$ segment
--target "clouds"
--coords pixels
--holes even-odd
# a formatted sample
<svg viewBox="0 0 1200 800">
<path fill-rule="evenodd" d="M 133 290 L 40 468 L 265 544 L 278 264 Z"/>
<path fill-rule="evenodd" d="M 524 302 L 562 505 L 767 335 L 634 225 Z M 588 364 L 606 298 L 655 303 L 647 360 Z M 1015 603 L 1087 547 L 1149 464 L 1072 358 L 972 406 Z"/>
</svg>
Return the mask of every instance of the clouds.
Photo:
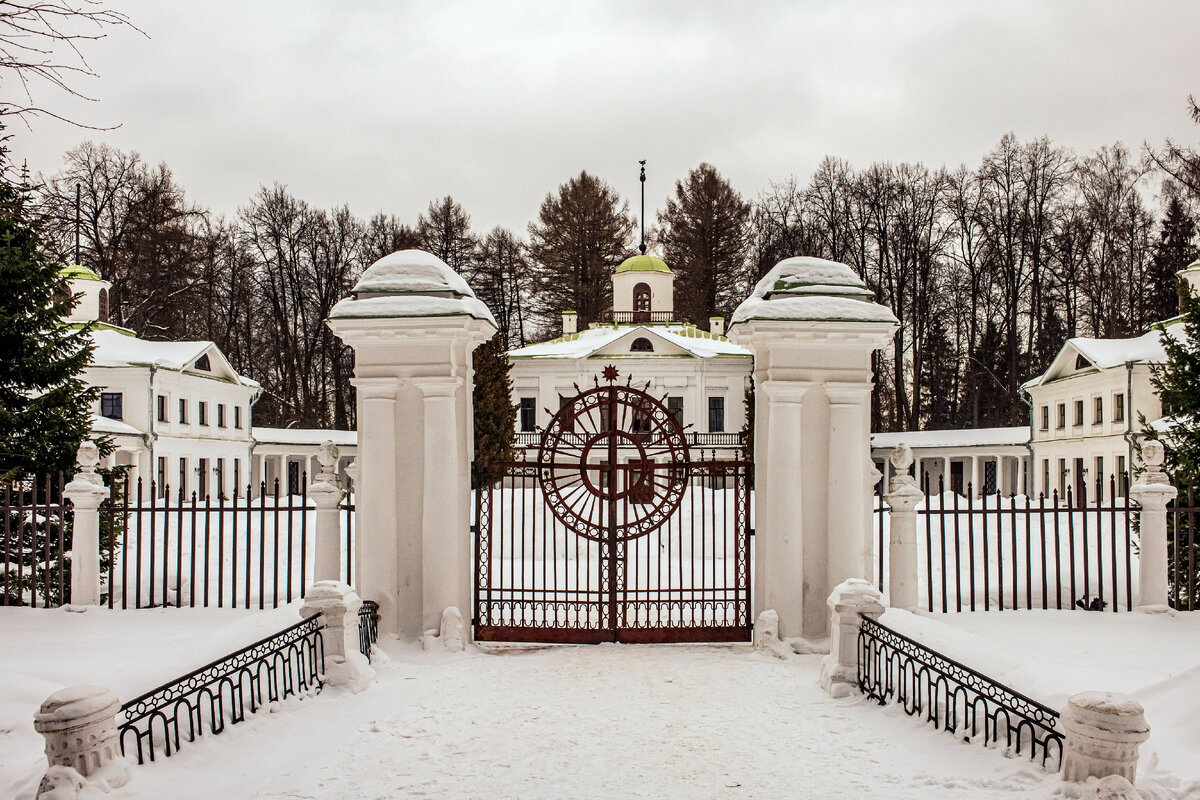
<svg viewBox="0 0 1200 800">
<path fill-rule="evenodd" d="M 294 2 L 173 4 L 117 2 L 152 38 L 117 32 L 87 51 L 101 78 L 86 88 L 103 102 L 63 111 L 97 124 L 120 121 L 122 129 L 95 137 L 169 163 L 196 201 L 231 214 L 262 184 L 278 180 L 317 206 L 347 203 L 360 215 L 385 210 L 412 219 L 433 198 L 450 192 L 472 213 L 477 228 L 501 224 L 521 231 L 547 192 L 584 168 L 605 178 L 636 203 L 638 158 L 649 159 L 648 205 L 657 206 L 686 171 L 705 159 L 717 165 L 747 196 L 792 173 L 805 177 L 827 152 L 860 164 L 879 159 L 975 164 L 1009 129 L 1024 139 L 1043 134 L 1083 151 L 1121 139 L 1134 146 L 1170 135 L 1195 140 L 1183 106 L 1200 67 L 1190 36 L 1200 25 L 1200 6 L 1160 3 L 1148 10 L 1120 3 L 493 3 Z M 61 153 L 88 134 L 41 120 L 32 134 L 14 130 L 13 151 L 37 169 L 54 171 Z"/>
</svg>

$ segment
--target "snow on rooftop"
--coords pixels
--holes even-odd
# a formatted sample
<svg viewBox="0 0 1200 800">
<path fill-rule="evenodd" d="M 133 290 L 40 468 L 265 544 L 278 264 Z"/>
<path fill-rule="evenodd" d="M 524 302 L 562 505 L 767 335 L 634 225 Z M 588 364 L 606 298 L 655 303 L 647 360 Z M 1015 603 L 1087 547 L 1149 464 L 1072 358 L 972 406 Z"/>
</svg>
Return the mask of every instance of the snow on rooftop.
<svg viewBox="0 0 1200 800">
<path fill-rule="evenodd" d="M 113 435 L 126 435 L 141 436 L 143 432 L 122 421 L 113 419 L 95 414 L 91 415 L 90 431 L 94 433 Z"/>
<path fill-rule="evenodd" d="M 871 447 L 876 448 L 884 448 L 891 449 L 902 443 L 912 448 L 939 448 L 1008 445 L 1027 445 L 1030 440 L 1030 426 L 1007 427 L 957 430 L 939 430 L 875 433 L 871 433 Z"/>
<path fill-rule="evenodd" d="M 464 279 L 439 258 L 425 251 L 411 249 L 394 252 L 379 259 L 366 269 L 352 290 L 354 294 L 374 294 L 405 295 L 447 292 L 459 297 L 475 297 L 474 293 Z"/>
<path fill-rule="evenodd" d="M 495 319 L 485 304 L 474 297 L 444 297 L 416 294 L 404 295 L 385 295 L 360 299 L 346 298 L 338 302 L 331 311 L 330 318 L 340 319 L 363 318 L 408 318 L 454 316 L 468 316 L 495 324 Z"/>
<path fill-rule="evenodd" d="M 854 322 L 896 324 L 897 320 L 890 309 L 873 301 L 873 294 L 849 265 L 813 257 L 796 257 L 782 260 L 757 283 L 751 295 L 738 306 L 731 318 L 731 325 L 756 320 L 821 321 Z"/>
<path fill-rule="evenodd" d="M 358 440 L 357 431 L 348 431 L 324 429 L 293 429 L 267 428 L 254 426 L 253 431 L 253 437 L 256 443 L 265 445 L 276 444 L 286 444 L 319 445 L 328 440 L 340 447 L 357 446 Z"/>
<path fill-rule="evenodd" d="M 599 326 L 552 340 L 512 350 L 508 354 L 510 358 L 528 359 L 549 358 L 585 358 L 624 337 L 660 339 L 684 349 L 695 357 L 708 358 L 723 356 L 750 357 L 749 351 L 725 339 L 689 325 L 680 324 L 668 326 Z M 630 355 L 654 359 L 656 353 L 637 352 Z"/>
<path fill-rule="evenodd" d="M 149 341 L 112 330 L 98 329 L 89 334 L 95 346 L 89 367 L 112 368 L 152 365 L 176 371 L 192 368 L 195 361 L 207 350 L 215 347 L 210 341 L 185 341 L 171 342 Z M 260 385 L 252 379 L 238 375 L 238 380 L 245 385 L 255 387 Z"/>
<path fill-rule="evenodd" d="M 1138 362 L 1161 363 L 1166 360 L 1166 354 L 1161 342 L 1163 331 L 1153 330 L 1139 337 L 1123 339 L 1105 339 L 1078 337 L 1070 339 L 1070 343 L 1099 368 L 1104 369 L 1122 365 L 1128 361 Z"/>
</svg>

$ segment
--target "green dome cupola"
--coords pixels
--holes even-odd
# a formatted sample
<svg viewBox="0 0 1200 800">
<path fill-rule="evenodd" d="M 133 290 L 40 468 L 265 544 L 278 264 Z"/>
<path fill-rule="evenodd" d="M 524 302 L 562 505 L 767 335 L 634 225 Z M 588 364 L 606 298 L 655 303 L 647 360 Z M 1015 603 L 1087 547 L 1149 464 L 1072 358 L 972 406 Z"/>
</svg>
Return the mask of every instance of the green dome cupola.
<svg viewBox="0 0 1200 800">
<path fill-rule="evenodd" d="M 654 272 L 671 273 L 672 271 L 663 259 L 647 255 L 636 255 L 625 260 L 616 268 L 615 273 L 619 274 L 627 272 Z"/>
</svg>

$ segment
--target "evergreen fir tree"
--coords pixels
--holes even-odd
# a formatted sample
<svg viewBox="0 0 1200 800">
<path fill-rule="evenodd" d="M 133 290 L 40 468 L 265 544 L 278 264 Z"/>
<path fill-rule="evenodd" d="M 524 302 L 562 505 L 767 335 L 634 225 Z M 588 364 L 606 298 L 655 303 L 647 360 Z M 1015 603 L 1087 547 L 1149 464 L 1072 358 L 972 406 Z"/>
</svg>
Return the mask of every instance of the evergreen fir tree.
<svg viewBox="0 0 1200 800">
<path fill-rule="evenodd" d="M 1146 301 L 1149 319 L 1162 320 L 1175 316 L 1179 308 L 1179 297 L 1175 273 L 1190 264 L 1197 257 L 1196 236 L 1196 224 L 1184 203 L 1173 194 L 1168 201 L 1159 238 L 1156 243 L 1149 271 Z"/>
<path fill-rule="evenodd" d="M 1168 359 L 1164 364 L 1151 366 L 1151 381 L 1162 403 L 1163 415 L 1173 418 L 1170 428 L 1162 433 L 1147 426 L 1143 417 L 1143 433 L 1147 438 L 1161 441 L 1166 452 L 1166 467 L 1179 485 L 1196 485 L 1200 474 L 1200 297 L 1186 290 L 1181 293 L 1183 308 L 1182 320 L 1160 328 L 1166 331 L 1161 340 Z M 1181 327 L 1184 333 L 1182 337 L 1177 334 Z"/>
<path fill-rule="evenodd" d="M 473 399 L 475 461 L 486 469 L 482 475 L 484 484 L 493 482 L 503 475 L 503 469 L 494 467 L 497 463 L 515 460 L 515 437 L 516 409 L 511 400 L 512 384 L 509 375 L 511 367 L 501 338 L 499 334 L 476 349 L 473 356 L 475 379 Z"/>
<path fill-rule="evenodd" d="M 67 328 L 62 321 L 75 303 L 60 272 L 63 265 L 48 252 L 40 223 L 32 216 L 29 192 L 23 175 L 18 184 L 10 183 L 7 152 L 0 148 L 0 354 L 0 476 L 73 471 L 77 448 L 90 429 L 90 407 L 97 393 L 78 377 L 89 361 L 92 348 L 86 329 Z"/>
</svg>

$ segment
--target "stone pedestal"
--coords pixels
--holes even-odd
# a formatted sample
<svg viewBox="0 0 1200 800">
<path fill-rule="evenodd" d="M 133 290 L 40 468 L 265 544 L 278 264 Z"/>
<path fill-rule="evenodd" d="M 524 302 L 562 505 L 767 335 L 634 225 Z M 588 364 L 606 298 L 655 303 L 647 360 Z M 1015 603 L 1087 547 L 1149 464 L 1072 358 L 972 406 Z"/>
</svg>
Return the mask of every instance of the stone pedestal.
<svg viewBox="0 0 1200 800">
<path fill-rule="evenodd" d="M 869 424 L 872 353 L 889 342 L 898 322 L 889 310 L 873 302 L 873 295 L 849 266 L 819 259 L 795 257 L 781 262 L 764 277 L 732 316 L 729 337 L 754 352 L 756 486 L 755 611 L 777 610 L 780 637 L 821 637 L 827 629 L 826 599 L 834 586 L 849 578 L 868 578 L 872 559 Z"/>
<path fill-rule="evenodd" d="M 121 704 L 113 691 L 98 686 L 76 686 L 57 691 L 44 701 L 34 719 L 34 728 L 45 738 L 45 752 L 50 770 L 39 789 L 39 797 L 47 797 L 57 791 L 62 797 L 64 786 L 80 788 L 83 784 L 62 770 L 71 769 L 88 782 L 100 784 L 107 789 L 125 785 L 130 779 L 129 767 L 121 755 L 116 726 L 116 716 Z"/>
<path fill-rule="evenodd" d="M 1136 606 L 1150 610 L 1167 609 L 1169 600 L 1168 585 L 1167 523 L 1166 505 L 1177 496 L 1177 488 L 1170 485 L 1168 477 L 1162 468 L 1165 453 L 1163 447 L 1158 441 L 1145 441 L 1142 446 L 1142 459 L 1148 470 L 1129 488 L 1129 496 L 1141 506 L 1139 530 L 1139 596 Z"/>
<path fill-rule="evenodd" d="M 901 443 L 894 449 L 889 458 L 895 472 L 891 482 L 891 490 L 885 497 L 890 513 L 888 596 L 890 607 L 915 611 L 918 603 L 918 561 L 915 506 L 920 503 L 924 496 L 916 484 L 916 479 L 909 475 L 907 471 L 913 460 L 911 449 Z"/>
<path fill-rule="evenodd" d="M 75 605 L 99 605 L 101 581 L 99 553 L 99 506 L 108 495 L 100 475 L 95 472 L 100 457 L 96 445 L 90 441 L 84 441 L 78 450 L 77 461 L 79 469 L 72 481 L 64 487 L 63 497 L 71 502 L 74 510 L 72 530 L 71 565 L 71 603 Z"/>
<path fill-rule="evenodd" d="M 859 579 L 850 579 L 838 585 L 826 600 L 829 611 L 830 653 L 823 661 L 820 682 L 821 687 L 835 698 L 847 696 L 858 691 L 858 639 L 861 614 L 877 620 L 884 610 L 881 593 L 870 582 Z"/>
<path fill-rule="evenodd" d="M 330 685 L 344 685 L 356 692 L 366 687 L 374 679 L 374 673 L 359 647 L 359 613 L 362 603 L 361 598 L 345 583 L 333 580 L 318 582 L 309 587 L 300 610 L 301 617 L 308 618 L 319 615 L 323 624 L 322 639 L 324 658 L 324 681 Z"/>
<path fill-rule="evenodd" d="M 338 507 L 343 496 L 341 488 L 337 485 L 336 466 L 339 454 L 338 448 L 328 439 L 318 450 L 318 459 L 322 468 L 309 487 L 308 495 L 315 503 L 314 581 L 337 581 L 343 578 L 341 567 L 341 527 Z"/>
<path fill-rule="evenodd" d="M 1061 715 L 1065 738 L 1061 776 L 1064 781 L 1083 782 L 1090 777 L 1103 778 L 1114 775 L 1123 778 L 1131 783 L 1135 783 L 1139 746 L 1149 738 L 1150 729 L 1145 720 L 1142 706 L 1127 696 L 1106 692 L 1086 692 L 1072 696 Z"/>
<path fill-rule="evenodd" d="M 327 321 L 334 333 L 354 349 L 359 439 L 359 476 L 355 482 L 356 534 L 356 588 L 362 596 L 380 603 L 380 631 L 418 642 L 426 630 L 438 628 L 445 608 L 471 609 L 470 466 L 473 456 L 472 389 L 474 348 L 495 334 L 495 320 L 464 280 L 437 257 L 411 249 L 386 256 L 367 269 L 348 297 L 336 305 Z"/>
</svg>

